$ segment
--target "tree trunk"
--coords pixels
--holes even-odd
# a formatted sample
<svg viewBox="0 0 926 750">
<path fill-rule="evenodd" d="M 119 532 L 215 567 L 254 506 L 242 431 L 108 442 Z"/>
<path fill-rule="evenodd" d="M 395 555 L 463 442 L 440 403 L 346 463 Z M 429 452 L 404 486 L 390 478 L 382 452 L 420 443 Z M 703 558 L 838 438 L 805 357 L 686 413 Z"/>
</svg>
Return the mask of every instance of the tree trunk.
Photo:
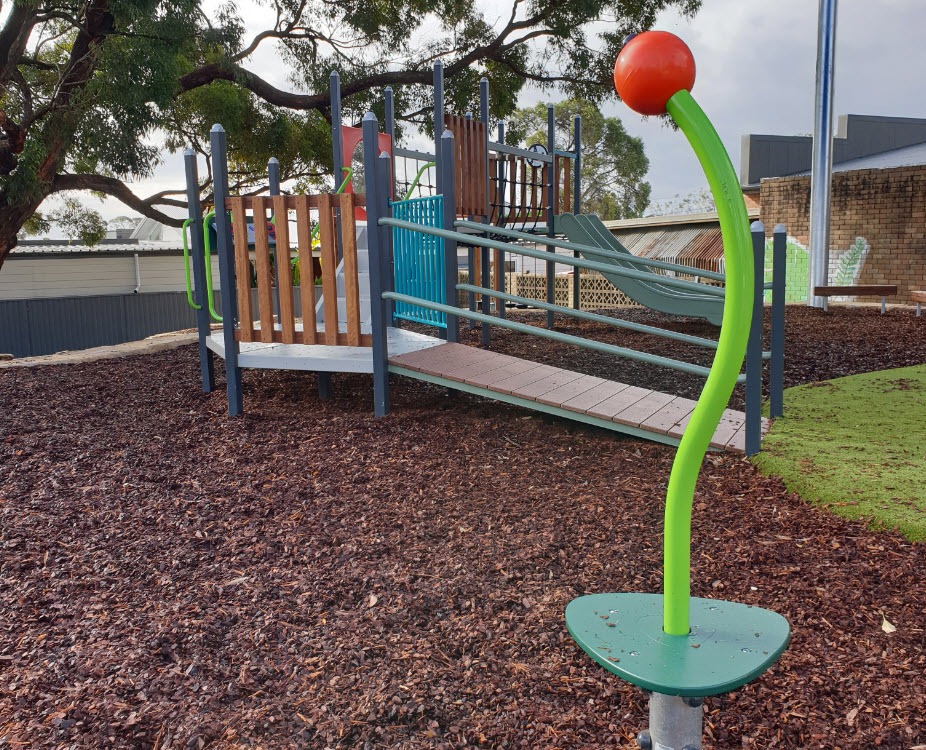
<svg viewBox="0 0 926 750">
<path fill-rule="evenodd" d="M 6 204 L 0 210 L 0 270 L 6 258 L 17 243 L 17 235 L 26 221 L 33 215 L 47 195 L 43 195 L 37 199 Z"/>
</svg>

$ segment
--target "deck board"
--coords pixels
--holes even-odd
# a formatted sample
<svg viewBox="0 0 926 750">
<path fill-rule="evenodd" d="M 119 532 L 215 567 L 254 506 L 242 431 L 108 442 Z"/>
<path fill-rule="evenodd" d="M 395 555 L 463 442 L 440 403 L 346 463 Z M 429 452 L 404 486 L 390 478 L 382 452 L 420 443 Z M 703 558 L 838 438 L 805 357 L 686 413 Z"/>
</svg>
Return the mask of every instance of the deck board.
<svg viewBox="0 0 926 750">
<path fill-rule="evenodd" d="M 689 399 L 528 361 L 464 345 L 444 343 L 430 348 L 390 357 L 390 364 L 401 368 L 406 375 L 418 372 L 447 381 L 453 381 L 484 389 L 489 397 L 494 393 L 557 408 L 577 415 L 585 415 L 659 435 L 681 438 L 696 403 Z M 728 408 L 723 414 L 711 443 L 712 447 L 743 453 L 745 445 L 744 436 L 745 414 Z M 763 419 L 763 434 L 767 429 L 768 421 Z"/>
</svg>

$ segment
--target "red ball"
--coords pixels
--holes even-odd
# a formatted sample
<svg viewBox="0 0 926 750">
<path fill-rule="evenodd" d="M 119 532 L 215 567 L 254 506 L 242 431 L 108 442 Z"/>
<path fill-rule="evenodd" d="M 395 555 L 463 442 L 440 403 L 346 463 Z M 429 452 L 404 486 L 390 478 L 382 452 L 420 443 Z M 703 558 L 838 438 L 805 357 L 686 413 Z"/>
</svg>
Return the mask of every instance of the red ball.
<svg viewBox="0 0 926 750">
<path fill-rule="evenodd" d="M 643 115 L 656 115 L 665 113 L 668 100 L 681 89 L 691 91 L 695 80 L 695 61 L 689 48 L 680 38 L 668 32 L 660 31 L 647 31 L 634 37 L 623 47 L 616 60 L 614 71 L 614 84 L 620 98 L 633 110 Z"/>
</svg>

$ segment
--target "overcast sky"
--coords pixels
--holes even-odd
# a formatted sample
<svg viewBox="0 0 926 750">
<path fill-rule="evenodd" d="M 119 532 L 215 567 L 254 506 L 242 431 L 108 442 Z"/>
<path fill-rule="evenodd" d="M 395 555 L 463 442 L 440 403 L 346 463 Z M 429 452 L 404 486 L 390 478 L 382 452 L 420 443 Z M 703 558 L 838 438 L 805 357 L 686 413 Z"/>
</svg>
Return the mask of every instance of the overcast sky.
<svg viewBox="0 0 926 750">
<path fill-rule="evenodd" d="M 698 74 L 692 94 L 715 124 L 739 174 L 741 135 L 750 133 L 809 134 L 813 129 L 817 19 L 817 0 L 704 0 L 702 9 L 691 21 L 667 12 L 654 27 L 678 34 L 692 47 Z M 926 46 L 923 42 L 923 30 L 926 26 L 926 3 L 922 0 L 888 0 L 841 2 L 838 8 L 834 113 L 926 117 Z M 656 119 L 645 120 L 620 103 L 606 105 L 605 114 L 620 117 L 630 133 L 642 137 L 651 165 L 649 176 L 654 202 L 706 188 L 704 176 L 683 135 L 665 127 Z M 182 154 L 169 155 L 154 179 L 132 186 L 141 197 L 166 188 L 183 188 Z M 251 61 L 249 67 L 278 86 L 288 87 L 278 61 L 269 48 Z M 93 203 L 108 218 L 129 212 L 119 203 L 109 199 L 102 205 Z"/>
</svg>

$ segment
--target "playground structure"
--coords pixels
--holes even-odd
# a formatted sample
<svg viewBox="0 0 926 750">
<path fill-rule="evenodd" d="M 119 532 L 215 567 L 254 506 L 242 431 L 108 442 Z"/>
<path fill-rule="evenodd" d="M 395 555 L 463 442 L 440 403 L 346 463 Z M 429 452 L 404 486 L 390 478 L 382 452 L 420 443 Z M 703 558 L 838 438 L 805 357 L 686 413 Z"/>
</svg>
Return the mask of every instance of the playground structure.
<svg viewBox="0 0 926 750">
<path fill-rule="evenodd" d="M 556 229 L 594 219 L 563 211 L 577 208 L 580 182 L 577 169 L 581 152 L 542 153 L 488 141 L 488 83 L 481 82 L 481 120 L 444 113 L 442 68 L 435 65 L 435 123 L 442 136 L 434 154 L 397 149 L 388 130 L 394 127 L 390 90 L 386 90 L 386 131 L 381 134 L 376 118 L 368 113 L 361 128 L 367 193 L 355 193 L 349 180 L 334 181 L 344 194 L 309 196 L 281 195 L 278 165 L 271 159 L 268 198 L 228 196 L 225 134 L 219 125 L 213 128 L 211 143 L 216 204 L 227 209 L 214 214 L 222 291 L 220 316 L 202 258 L 205 248 L 195 156 L 186 154 L 194 276 L 204 391 L 213 389 L 212 352 L 225 358 L 229 414 L 242 412 L 241 367 L 298 369 L 318 372 L 321 396 L 327 395 L 332 371 L 373 373 L 375 414 L 389 411 L 387 373 L 396 373 L 651 440 L 677 445 L 695 405 L 695 401 L 531 363 L 529 368 L 476 349 L 456 346 L 460 319 L 481 325 L 482 343 L 489 345 L 493 325 L 706 377 L 707 367 L 552 331 L 554 313 L 656 335 L 714 350 L 719 342 L 576 309 L 553 304 L 554 265 L 572 266 L 575 270 L 596 271 L 625 284 L 636 285 L 668 303 L 667 311 L 684 314 L 706 304 L 715 320 L 725 294 L 722 287 L 685 280 L 693 274 L 723 283 L 725 275 L 630 255 L 602 233 L 584 235 L 593 245 L 556 238 Z M 771 352 L 761 351 L 761 320 L 756 318 L 746 375 L 747 413 L 727 410 L 711 441 L 712 447 L 757 453 L 765 423 L 760 416 L 762 361 L 771 358 L 770 416 L 781 415 L 783 328 L 773 325 Z M 547 301 L 525 298 L 502 290 L 505 257 L 516 254 L 546 263 Z M 396 200 L 395 160 L 402 158 L 435 165 L 438 193 Z M 305 282 L 296 290 L 288 274 L 276 272 L 298 262 L 302 270 L 312 261 L 313 231 L 321 268 L 320 300 Z M 353 169 L 343 162 L 353 154 L 356 132 L 335 127 L 334 155 L 338 174 Z M 505 303 L 546 310 L 547 330 L 508 319 Z M 458 283 L 457 245 L 466 246 L 474 276 Z M 334 121 L 340 121 L 339 80 L 331 75 Z M 402 320 L 433 327 L 430 337 L 401 328 Z M 773 318 L 783 320 L 783 293 L 773 293 Z M 468 296 L 468 310 L 455 306 L 458 292 Z M 753 235 L 757 255 L 764 252 L 764 236 Z M 776 248 L 784 248 L 784 228 L 776 228 Z M 210 331 L 210 317 L 223 321 L 222 331 Z M 264 229 L 270 220 L 275 223 L 276 243 Z M 549 113 L 550 145 L 554 142 L 552 107 Z M 783 265 L 778 263 L 774 277 L 783 283 Z"/>
</svg>

